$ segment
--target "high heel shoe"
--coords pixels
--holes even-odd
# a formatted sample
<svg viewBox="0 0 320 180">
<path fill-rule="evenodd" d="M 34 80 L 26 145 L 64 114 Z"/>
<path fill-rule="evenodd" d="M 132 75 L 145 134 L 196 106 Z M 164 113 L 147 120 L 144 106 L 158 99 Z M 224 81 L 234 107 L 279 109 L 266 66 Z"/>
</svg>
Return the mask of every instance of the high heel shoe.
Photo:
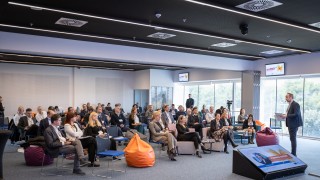
<svg viewBox="0 0 320 180">
<path fill-rule="evenodd" d="M 196 155 L 200 158 L 202 158 L 202 156 L 201 156 L 199 151 L 196 151 Z"/>
</svg>

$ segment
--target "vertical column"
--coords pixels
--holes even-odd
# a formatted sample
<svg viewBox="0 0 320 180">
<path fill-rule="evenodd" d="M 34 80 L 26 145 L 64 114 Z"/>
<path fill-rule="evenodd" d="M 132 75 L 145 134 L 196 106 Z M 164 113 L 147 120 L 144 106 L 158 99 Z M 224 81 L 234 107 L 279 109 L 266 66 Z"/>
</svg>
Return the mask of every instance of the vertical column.
<svg viewBox="0 0 320 180">
<path fill-rule="evenodd" d="M 242 108 L 245 108 L 247 114 L 252 113 L 254 117 L 254 119 L 259 119 L 260 107 L 260 80 L 261 72 L 259 71 L 246 71 L 242 72 L 242 83 L 241 100 L 241 104 Z"/>
</svg>

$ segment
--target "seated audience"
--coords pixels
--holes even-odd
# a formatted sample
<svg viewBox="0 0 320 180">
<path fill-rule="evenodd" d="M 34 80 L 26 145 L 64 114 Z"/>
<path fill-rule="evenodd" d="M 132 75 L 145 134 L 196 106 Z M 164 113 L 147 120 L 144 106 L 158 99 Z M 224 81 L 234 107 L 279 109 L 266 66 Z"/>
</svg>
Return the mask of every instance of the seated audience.
<svg viewBox="0 0 320 180">
<path fill-rule="evenodd" d="M 228 142 L 229 140 L 234 148 L 238 146 L 234 143 L 233 138 L 231 138 L 229 133 L 228 132 L 229 127 L 228 126 L 226 127 L 224 126 L 224 122 L 220 119 L 220 115 L 221 114 L 217 113 L 215 115 L 215 120 L 211 121 L 210 129 L 209 132 L 209 136 L 217 141 L 221 141 L 219 140 L 222 139 L 224 140 L 224 146 L 225 144 L 224 151 L 225 153 L 229 154 L 227 147 Z"/>
<path fill-rule="evenodd" d="M 83 104 L 82 107 L 80 114 L 81 118 L 83 118 L 88 112 L 87 105 L 85 104 Z"/>
<path fill-rule="evenodd" d="M 181 116 L 181 115 L 186 116 L 186 112 L 184 111 L 184 107 L 181 105 L 178 106 L 178 112 L 177 110 L 176 116 L 177 118 Z"/>
<path fill-rule="evenodd" d="M 88 111 L 86 115 L 85 113 L 85 115 L 81 121 L 81 125 L 86 127 L 89 120 L 89 118 L 90 114 L 95 110 L 90 106 L 87 106 Z"/>
<path fill-rule="evenodd" d="M 188 117 L 188 127 L 193 128 L 194 128 L 196 132 L 198 132 L 202 140 L 203 137 L 202 130 L 203 127 L 202 120 L 198 112 L 198 108 L 196 107 L 195 106 L 192 110 L 192 114 L 189 116 Z"/>
<path fill-rule="evenodd" d="M 80 163 L 85 165 L 83 149 L 81 143 L 77 138 L 73 141 L 67 140 L 64 134 L 60 132 L 59 126 L 61 125 L 61 119 L 60 115 L 56 114 L 51 117 L 51 124 L 44 132 L 44 137 L 46 145 L 47 150 L 52 157 L 58 157 L 59 153 L 73 154 L 74 153 L 75 154 L 74 159 L 73 173 L 76 174 L 81 175 L 85 175 L 85 174 L 80 168 Z"/>
<path fill-rule="evenodd" d="M 109 117 L 105 114 L 103 112 L 103 108 L 98 106 L 96 109 L 96 111 L 98 115 L 98 119 L 103 127 L 105 127 L 109 126 L 109 121 L 110 117 Z"/>
<path fill-rule="evenodd" d="M 125 132 L 130 128 L 126 127 L 126 119 L 122 113 L 121 112 L 121 106 L 118 104 L 117 104 L 114 109 L 114 111 L 111 115 L 111 125 L 115 125 L 119 127 L 120 128 L 122 132 Z"/>
<path fill-rule="evenodd" d="M 174 118 L 173 117 L 173 116 L 169 110 L 170 110 L 169 107 L 169 105 L 164 105 L 164 111 L 161 115 L 161 119 L 167 128 L 168 126 L 168 124 L 175 124 L 176 122 Z"/>
<path fill-rule="evenodd" d="M 215 107 L 211 106 L 210 105 L 209 112 L 206 113 L 205 117 L 207 125 L 210 125 L 211 121 L 214 120 L 215 116 L 214 108 Z"/>
<path fill-rule="evenodd" d="M 244 121 L 243 126 L 243 130 L 248 132 L 249 135 L 252 135 L 250 136 L 248 136 L 248 141 L 250 144 L 254 144 L 254 138 L 256 131 L 256 124 L 254 120 L 253 119 L 253 115 L 251 114 L 249 114 L 248 119 Z"/>
<path fill-rule="evenodd" d="M 152 115 L 154 110 L 153 109 L 153 105 L 148 105 L 147 110 L 145 114 L 145 116 L 148 120 L 148 122 L 152 119 Z"/>
<path fill-rule="evenodd" d="M 177 109 L 175 108 L 175 104 L 172 104 L 172 105 L 169 111 L 172 115 L 175 121 L 178 119 L 177 113 Z"/>
<path fill-rule="evenodd" d="M 47 117 L 41 120 L 39 126 L 38 132 L 38 136 L 42 136 L 45 134 L 43 134 L 46 128 L 50 125 L 51 125 L 51 118 L 55 113 L 56 115 L 55 111 L 51 110 L 48 110 L 47 113 Z"/>
<path fill-rule="evenodd" d="M 70 141 L 74 141 L 78 139 L 79 139 L 81 143 L 83 148 L 88 148 L 89 160 L 91 163 L 87 166 L 92 167 L 98 167 L 100 166 L 99 163 L 95 162 L 95 157 L 97 149 L 97 143 L 94 137 L 86 137 L 80 138 L 83 136 L 83 132 L 82 131 L 76 122 L 76 114 L 71 112 L 67 113 L 65 124 L 64 126 L 64 130 L 66 134 L 66 138 Z"/>
<path fill-rule="evenodd" d="M 17 115 L 16 113 L 13 118 L 13 122 L 11 122 L 12 125 L 10 130 L 14 132 L 13 133 L 10 138 L 11 142 L 11 144 L 13 144 L 18 141 L 19 141 L 20 134 L 20 130 L 18 128 L 19 121 L 21 117 L 25 116 L 24 109 L 24 107 L 23 106 L 19 106 L 18 109 Z"/>
<path fill-rule="evenodd" d="M 238 116 L 238 123 L 244 123 L 245 119 L 246 121 L 245 109 L 243 108 L 240 109 L 240 114 Z"/>
<path fill-rule="evenodd" d="M 131 129 L 135 129 L 139 132 L 143 134 L 145 134 L 144 127 L 144 126 L 140 121 L 138 116 L 137 115 L 137 109 L 134 107 L 133 107 L 129 116 L 129 128 Z"/>
<path fill-rule="evenodd" d="M 38 130 L 38 126 L 36 124 L 36 120 L 33 116 L 32 118 L 32 110 L 31 108 L 27 108 L 26 111 L 26 116 L 23 116 L 19 119 L 18 128 L 20 132 L 20 138 L 23 139 L 26 137 L 24 136 L 33 136 L 33 137 L 37 136 Z"/>
<path fill-rule="evenodd" d="M 151 139 L 156 142 L 162 142 L 168 145 L 168 149 L 167 152 L 171 161 L 176 161 L 176 159 L 174 157 L 176 150 L 176 140 L 174 136 L 170 133 L 168 129 L 165 129 L 161 126 L 160 121 L 161 121 L 160 116 L 161 115 L 159 111 L 155 111 L 153 114 L 153 116 L 152 120 L 149 125 L 150 135 Z"/>
<path fill-rule="evenodd" d="M 103 128 L 99 120 L 98 119 L 98 114 L 96 112 L 92 112 L 89 117 L 89 119 L 86 129 L 85 127 L 85 131 L 84 135 L 86 136 L 90 136 L 95 137 L 100 135 L 101 136 L 105 136 L 106 130 L 107 129 Z M 112 137 L 111 140 L 110 138 L 111 144 L 110 149 L 112 150 L 116 150 L 116 143 Z"/>
<path fill-rule="evenodd" d="M 180 141 L 193 141 L 196 150 L 196 154 L 199 158 L 203 158 L 202 157 L 199 152 L 199 144 L 204 153 L 206 149 L 207 150 L 201 142 L 201 140 L 198 134 L 199 133 L 193 132 L 189 132 L 189 130 L 187 126 L 186 125 L 186 117 L 182 115 L 180 117 L 179 115 L 177 126 L 176 124 L 176 128 L 178 132 L 177 140 Z"/>
<path fill-rule="evenodd" d="M 188 108 L 187 107 L 186 114 L 186 118 L 189 119 L 189 117 L 190 117 L 192 113 L 192 109 Z"/>
<path fill-rule="evenodd" d="M 105 106 L 106 111 L 108 111 L 109 115 L 112 111 L 111 103 L 109 102 L 108 102 L 106 108 Z"/>
<path fill-rule="evenodd" d="M 42 107 L 40 106 L 38 106 L 37 111 L 37 113 L 35 117 L 37 121 L 37 123 L 35 124 L 39 125 L 41 120 L 46 118 L 47 116 L 47 112 L 42 110 Z"/>
</svg>

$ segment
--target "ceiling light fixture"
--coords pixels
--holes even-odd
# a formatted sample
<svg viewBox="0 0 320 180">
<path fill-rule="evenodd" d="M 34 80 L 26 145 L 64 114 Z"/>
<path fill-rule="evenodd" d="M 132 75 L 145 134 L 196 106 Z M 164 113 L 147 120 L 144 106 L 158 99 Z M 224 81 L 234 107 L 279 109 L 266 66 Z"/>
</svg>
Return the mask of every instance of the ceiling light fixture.
<svg viewBox="0 0 320 180">
<path fill-rule="evenodd" d="M 5 27 L 20 29 L 30 30 L 34 31 L 45 32 L 60 34 L 64 34 L 82 37 L 86 37 L 100 39 L 116 41 L 133 43 L 140 44 L 150 45 L 155 46 L 166 47 L 179 49 L 197 51 L 202 52 L 215 53 L 220 54 L 234 56 L 251 58 L 258 59 L 264 58 L 263 57 L 247 55 L 240 54 L 234 53 L 229 53 L 217 51 L 211 51 L 202 49 L 194 48 L 179 46 L 162 44 L 150 43 L 151 42 L 136 41 L 124 39 L 117 38 L 107 37 L 92 35 L 83 34 L 67 32 L 53 30 L 43 29 L 28 27 L 12 25 L 4 24 L 0 24 L 0 26 Z"/>
<path fill-rule="evenodd" d="M 41 8 L 44 10 L 74 15 L 87 17 L 97 19 L 115 22 L 128 24 L 135 25 L 152 28 L 160 28 L 166 30 L 172 31 L 189 34 L 207 37 L 221 39 L 233 41 L 240 41 L 240 42 L 254 45 L 263 46 L 274 48 L 284 49 L 286 50 L 299 52 L 304 53 L 310 53 L 310 51 L 303 50 L 299 49 L 285 47 L 266 44 L 255 42 L 248 41 L 237 39 L 229 38 L 207 34 L 202 33 L 194 32 L 178 29 L 171 28 L 162 26 L 153 25 L 128 21 L 113 18 L 109 18 L 98 16 L 91 15 L 80 13 L 55 9 L 42 7 L 40 6 L 35 6 L 27 4 L 12 2 L 8 2 L 8 4 L 13 5 L 25 7 L 34 8 Z M 199 4 L 201 2 L 185 0 L 187 1 Z"/>
<path fill-rule="evenodd" d="M 213 44 L 210 46 L 220 47 L 225 48 L 226 47 L 230 47 L 238 45 L 236 44 L 224 42 L 221 43 Z"/>
<path fill-rule="evenodd" d="M 289 23 L 282 21 L 276 20 L 269 18 L 263 17 L 256 15 L 239 11 L 229 8 L 227 8 L 211 4 L 201 2 L 193 0 L 184 0 L 191 3 L 192 3 L 201 5 L 211 7 L 217 9 L 234 13 L 238 14 L 255 18 L 263 20 L 280 24 L 293 27 L 300 29 L 301 29 L 317 33 L 320 33 L 320 31 L 305 27 Z"/>
<path fill-rule="evenodd" d="M 283 52 L 284 51 L 274 50 L 270 50 L 268 51 L 264 51 L 260 53 L 271 55 L 274 54 L 278 54 Z"/>
</svg>

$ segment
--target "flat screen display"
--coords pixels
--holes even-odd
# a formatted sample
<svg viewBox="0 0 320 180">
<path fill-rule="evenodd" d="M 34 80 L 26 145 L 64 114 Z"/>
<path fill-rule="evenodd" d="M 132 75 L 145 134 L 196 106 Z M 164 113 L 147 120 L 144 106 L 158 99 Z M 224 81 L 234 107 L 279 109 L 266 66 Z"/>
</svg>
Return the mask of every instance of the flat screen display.
<svg viewBox="0 0 320 180">
<path fill-rule="evenodd" d="M 278 145 L 274 145 L 270 146 L 266 146 L 250 148 L 238 149 L 238 151 L 251 161 L 251 162 L 259 168 L 264 172 L 267 173 L 275 171 L 297 167 L 301 166 L 305 166 L 306 164 L 296 157 L 291 154 L 285 149 L 282 147 Z"/>
<path fill-rule="evenodd" d="M 179 76 L 179 82 L 188 82 L 189 80 L 189 73 L 180 73 Z"/>
<path fill-rule="evenodd" d="M 284 75 L 285 73 L 285 64 L 283 63 L 278 63 L 274 64 L 266 64 L 266 76 L 275 76 Z"/>
</svg>

